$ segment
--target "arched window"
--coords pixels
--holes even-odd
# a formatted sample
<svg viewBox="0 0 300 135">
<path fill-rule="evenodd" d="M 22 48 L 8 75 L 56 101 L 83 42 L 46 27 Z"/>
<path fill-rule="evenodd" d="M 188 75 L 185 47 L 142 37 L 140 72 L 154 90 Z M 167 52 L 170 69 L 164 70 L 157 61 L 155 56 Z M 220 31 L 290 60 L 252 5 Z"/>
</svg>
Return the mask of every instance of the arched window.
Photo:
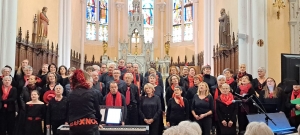
<svg viewBox="0 0 300 135">
<path fill-rule="evenodd" d="M 141 2 L 142 8 L 141 12 L 143 13 L 144 18 L 144 38 L 145 42 L 151 42 L 153 41 L 154 31 L 154 0 L 142 0 Z M 133 9 L 132 0 L 128 0 L 128 9 L 129 15 L 133 14 Z"/>
<path fill-rule="evenodd" d="M 103 41 L 103 40 L 107 41 L 108 39 L 108 1 L 110 0 L 86 0 L 87 3 L 85 4 L 87 5 L 86 10 L 86 23 L 87 21 L 86 28 L 86 40 L 99 41 Z"/>
<path fill-rule="evenodd" d="M 173 16 L 172 21 L 173 29 L 172 27 L 173 42 L 192 41 L 193 39 L 193 4 L 192 0 L 173 0 L 173 11 L 172 9 Z"/>
</svg>

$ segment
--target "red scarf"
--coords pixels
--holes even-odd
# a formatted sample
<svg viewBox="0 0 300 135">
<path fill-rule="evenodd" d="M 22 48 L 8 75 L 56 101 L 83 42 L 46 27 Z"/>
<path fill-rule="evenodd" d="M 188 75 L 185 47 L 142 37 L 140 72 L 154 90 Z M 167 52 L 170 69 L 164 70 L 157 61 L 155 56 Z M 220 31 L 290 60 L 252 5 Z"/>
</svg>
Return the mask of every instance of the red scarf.
<svg viewBox="0 0 300 135">
<path fill-rule="evenodd" d="M 118 84 L 119 84 L 120 80 L 113 80 Z"/>
<path fill-rule="evenodd" d="M 299 98 L 300 98 L 300 90 L 293 90 L 291 96 L 291 100 L 293 100 Z M 291 117 L 297 116 L 296 115 L 294 110 L 291 110 Z"/>
<path fill-rule="evenodd" d="M 172 91 L 174 91 L 175 87 L 176 86 L 172 84 L 171 87 Z"/>
<path fill-rule="evenodd" d="M 228 105 L 232 104 L 232 102 L 234 99 L 233 94 L 229 93 L 227 95 L 223 94 L 220 95 L 220 99 L 224 104 Z"/>
<path fill-rule="evenodd" d="M 108 72 L 108 76 L 112 76 L 114 74 L 112 72 Z"/>
<path fill-rule="evenodd" d="M 119 71 L 120 70 L 123 70 L 127 68 L 124 66 L 118 66 Z"/>
<path fill-rule="evenodd" d="M 214 111 L 216 111 L 216 100 L 219 96 L 219 92 L 218 88 L 215 89 L 214 100 Z M 217 114 L 215 112 L 215 117 L 217 120 Z"/>
<path fill-rule="evenodd" d="M 240 72 L 238 74 L 238 78 L 241 78 L 247 74 L 246 71 L 244 73 Z"/>
<path fill-rule="evenodd" d="M 192 76 L 188 76 L 189 85 L 189 89 L 190 88 L 194 86 L 194 78 Z"/>
<path fill-rule="evenodd" d="M 226 83 L 230 85 L 233 81 L 234 83 L 234 79 L 232 77 L 228 79 L 227 78 Z"/>
<path fill-rule="evenodd" d="M 12 87 L 11 85 L 7 88 L 7 92 L 5 87 L 6 86 L 2 85 L 2 89 L 3 95 L 2 96 L 2 100 L 7 100 L 9 94 Z M 4 104 L 4 108 L 7 108 L 7 104 Z"/>
<path fill-rule="evenodd" d="M 133 76 L 134 80 L 134 84 L 138 87 L 138 95 L 140 95 L 140 77 L 138 73 L 137 76 L 135 72 L 133 73 L 134 77 Z M 137 80 L 136 76 L 137 77 L 138 75 L 138 82 Z"/>
<path fill-rule="evenodd" d="M 240 95 L 247 94 L 250 88 L 251 88 L 251 84 L 249 83 L 245 85 L 241 85 L 239 86 L 240 90 Z"/>
<path fill-rule="evenodd" d="M 184 107 L 185 106 L 184 103 L 182 96 L 174 96 L 174 98 L 178 100 L 178 103 L 176 102 L 179 106 L 180 104 L 180 107 Z"/>
<path fill-rule="evenodd" d="M 24 86 L 25 88 L 28 84 L 29 76 L 28 78 L 25 74 L 24 76 L 24 80 L 25 82 Z"/>
<path fill-rule="evenodd" d="M 158 85 L 159 83 L 159 78 L 157 74 L 156 76 L 156 80 L 155 84 Z"/>
<path fill-rule="evenodd" d="M 113 105 L 114 101 L 113 100 L 113 96 L 110 92 L 107 94 L 106 101 L 106 106 L 122 106 L 122 100 L 121 93 L 119 92 L 116 93 L 115 104 L 116 105 Z"/>
<path fill-rule="evenodd" d="M 273 93 L 269 93 L 269 98 L 273 98 Z"/>
</svg>

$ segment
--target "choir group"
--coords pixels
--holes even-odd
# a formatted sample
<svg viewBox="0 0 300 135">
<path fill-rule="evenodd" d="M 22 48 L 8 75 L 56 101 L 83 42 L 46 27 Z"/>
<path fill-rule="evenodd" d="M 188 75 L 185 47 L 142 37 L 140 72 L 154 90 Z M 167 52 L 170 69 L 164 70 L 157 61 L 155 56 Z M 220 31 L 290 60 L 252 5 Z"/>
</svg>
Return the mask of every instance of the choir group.
<svg viewBox="0 0 300 135">
<path fill-rule="evenodd" d="M 123 118 L 120 125 L 149 125 L 150 129 L 150 135 L 162 135 L 165 127 L 177 126 L 180 122 L 188 120 L 196 122 L 201 128 L 203 135 L 209 135 L 214 132 L 218 135 L 237 135 L 237 130 L 240 134 L 244 133 L 249 122 L 246 115 L 259 113 L 259 110 L 253 105 L 252 101 L 246 98 L 252 96 L 255 101 L 268 113 L 284 113 L 289 119 L 291 125 L 297 127 L 300 123 L 300 115 L 295 115 L 295 110 L 300 110 L 300 105 L 291 104 L 291 100 L 300 98 L 300 85 L 294 80 L 286 80 L 278 85 L 273 78 L 265 76 L 266 70 L 262 66 L 258 70 L 258 78 L 253 79 L 251 74 L 246 73 L 246 65 L 240 65 L 239 73 L 235 75 L 231 69 L 224 69 L 223 75 L 217 77 L 211 76 L 211 67 L 208 65 L 201 67 L 201 73 L 197 73 L 194 67 L 183 67 L 182 71 L 177 67 L 174 66 L 170 67 L 169 75 L 164 82 L 161 73 L 155 70 L 156 64 L 151 62 L 151 68 L 144 74 L 140 73 L 138 64 L 132 63 L 125 63 L 124 59 L 119 59 L 118 64 L 112 63 L 89 66 L 84 70 L 77 70 L 73 67 L 68 69 L 64 66 L 57 67 L 55 64 L 44 64 L 42 68 L 37 75 L 33 75 L 33 71 L 32 67 L 28 65 L 29 60 L 23 60 L 21 65 L 15 73 L 14 77 L 11 76 L 12 69 L 8 66 L 2 68 L 0 99 L 0 135 L 39 135 L 46 134 L 47 131 L 52 131 L 52 135 L 57 135 L 57 128 L 61 125 L 66 124 L 70 124 L 70 134 L 75 135 L 80 135 L 99 134 L 98 127 L 101 127 L 101 115 L 99 111 L 99 105 L 114 106 L 120 106 L 124 108 Z M 234 103 L 237 99 L 241 100 L 241 103 Z M 163 121 L 165 115 L 166 122 Z"/>
</svg>

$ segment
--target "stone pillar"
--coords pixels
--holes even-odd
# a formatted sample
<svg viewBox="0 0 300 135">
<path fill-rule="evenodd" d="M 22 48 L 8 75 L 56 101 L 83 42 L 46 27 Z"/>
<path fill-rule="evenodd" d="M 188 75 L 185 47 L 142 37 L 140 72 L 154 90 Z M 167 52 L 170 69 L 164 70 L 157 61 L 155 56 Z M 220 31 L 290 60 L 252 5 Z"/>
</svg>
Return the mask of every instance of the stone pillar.
<svg viewBox="0 0 300 135">
<path fill-rule="evenodd" d="M 204 0 L 204 30 L 205 28 L 204 37 L 204 65 L 208 64 L 211 65 L 212 71 L 211 69 L 211 74 L 214 74 L 214 68 L 213 58 L 213 53 L 214 35 L 214 0 Z"/>
<path fill-rule="evenodd" d="M 267 63 L 268 56 L 267 45 L 267 31 L 266 33 L 267 27 L 267 12 L 266 8 L 268 3 L 264 0 L 251 0 L 252 26 L 252 42 L 249 43 L 252 47 L 252 53 L 251 51 L 252 59 L 252 64 L 246 66 L 248 67 L 247 71 L 252 74 L 254 78 L 258 77 L 257 71 L 258 67 L 264 67 L 268 70 Z M 262 42 L 259 41 L 263 41 L 263 44 L 259 44 L 262 43 Z"/>
<path fill-rule="evenodd" d="M 164 14 L 166 3 L 164 2 L 160 2 L 157 4 L 159 9 L 161 18 L 160 19 L 161 22 L 159 23 L 161 24 L 160 33 L 161 36 L 159 37 L 164 37 Z M 165 52 L 164 45 L 164 38 L 161 38 L 160 47 L 160 53 L 161 51 L 160 56 L 161 60 L 164 56 L 164 50 Z"/>
<path fill-rule="evenodd" d="M 300 9 L 299 0 L 289 0 L 290 12 L 290 19 L 289 23 L 290 27 L 290 33 L 291 53 L 294 54 L 298 54 L 300 53 L 299 42 L 299 37 L 298 39 L 300 32 L 298 29 L 299 29 L 300 25 L 298 22 L 299 15 Z"/>
<path fill-rule="evenodd" d="M 86 19 L 82 19 L 84 18 L 86 17 L 86 0 L 81 0 L 81 19 L 82 17 L 81 21 L 82 20 L 81 23 L 82 23 L 81 26 L 81 37 L 80 52 L 81 56 L 80 61 L 81 65 L 80 66 L 81 69 L 84 69 L 84 62 L 85 56 L 84 45 L 86 44 L 84 44 L 86 36 Z"/>
<path fill-rule="evenodd" d="M 0 26 L 0 47 L 1 45 L 0 54 L 0 69 L 7 65 L 11 66 L 14 71 L 15 67 L 15 63 L 16 47 L 17 25 L 17 14 L 18 4 L 18 0 L 1 0 L 0 3 L 0 19 L 1 17 Z M 13 76 L 14 72 L 12 72 Z M 32 63 L 32 61 L 29 62 Z"/>
<path fill-rule="evenodd" d="M 198 49 L 199 44 L 198 39 L 198 6 L 199 0 L 193 0 L 194 9 L 193 10 L 194 21 L 193 22 L 194 32 L 193 30 L 194 35 L 193 40 L 194 38 L 194 47 L 195 47 L 194 51 L 195 65 L 198 65 L 198 52 L 199 54 Z"/>
<path fill-rule="evenodd" d="M 121 32 L 121 23 L 120 25 L 121 21 L 121 18 L 120 17 L 122 8 L 123 8 L 124 3 L 122 2 L 116 2 L 116 6 L 118 13 L 117 12 L 118 19 L 117 24 L 118 22 L 118 35 L 117 39 L 119 43 L 121 41 L 120 37 L 121 38 L 120 36 Z"/>
<path fill-rule="evenodd" d="M 248 19 L 247 14 L 247 1 L 249 0 L 238 0 L 238 38 L 239 48 L 238 46 L 239 52 L 239 65 L 242 64 L 246 64 L 248 67 L 249 65 L 247 57 L 248 50 L 247 49 L 248 43 L 248 38 L 247 29 L 249 24 L 247 24 Z"/>
<path fill-rule="evenodd" d="M 71 15 L 71 9 L 72 3 L 71 5 L 71 0 L 60 0 L 59 13 L 59 39 L 58 43 L 59 49 L 58 56 L 59 54 L 58 61 L 58 66 L 63 65 L 64 65 L 69 68 L 70 66 L 70 58 L 71 42 L 72 32 L 71 28 L 72 24 Z M 84 56 L 83 54 L 82 56 Z"/>
</svg>

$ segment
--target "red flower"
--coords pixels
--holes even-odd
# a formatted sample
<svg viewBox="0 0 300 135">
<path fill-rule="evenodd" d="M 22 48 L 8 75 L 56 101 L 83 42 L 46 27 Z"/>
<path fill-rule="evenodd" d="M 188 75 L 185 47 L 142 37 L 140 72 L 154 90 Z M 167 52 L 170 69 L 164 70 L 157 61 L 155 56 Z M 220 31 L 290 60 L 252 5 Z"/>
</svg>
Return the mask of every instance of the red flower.
<svg viewBox="0 0 300 135">
<path fill-rule="evenodd" d="M 210 100 L 206 97 L 204 100 L 207 102 Z"/>
<path fill-rule="evenodd" d="M 34 105 L 32 104 L 27 105 L 30 107 L 31 107 Z"/>
</svg>

